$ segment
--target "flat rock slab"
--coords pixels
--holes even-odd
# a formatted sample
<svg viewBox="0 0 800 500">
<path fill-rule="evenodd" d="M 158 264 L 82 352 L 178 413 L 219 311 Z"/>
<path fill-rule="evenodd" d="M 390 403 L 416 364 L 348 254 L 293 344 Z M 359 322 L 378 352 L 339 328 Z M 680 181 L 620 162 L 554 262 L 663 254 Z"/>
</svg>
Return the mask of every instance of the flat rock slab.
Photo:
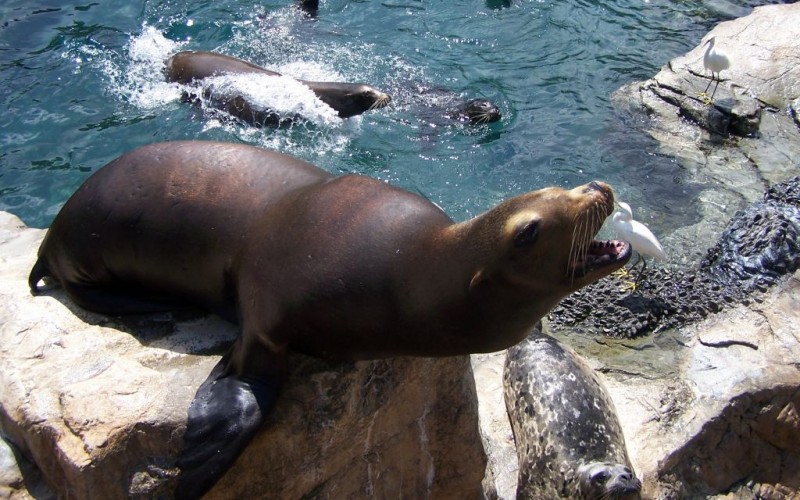
<svg viewBox="0 0 800 500">
<path fill-rule="evenodd" d="M 77 308 L 58 287 L 35 297 L 28 291 L 27 276 L 45 231 L 26 228 L 15 216 L 0 212 L 0 274 L 4 285 L 0 291 L 0 430 L 12 448 L 4 448 L 0 493 L 10 497 L 108 498 L 170 496 L 176 475 L 175 459 L 182 447 L 188 407 L 196 391 L 235 336 L 238 328 L 214 316 L 177 318 L 169 314 L 120 319 L 93 314 Z M 468 356 L 438 359 L 408 358 L 334 365 L 299 355 L 292 358 L 293 373 L 266 425 L 233 467 L 209 494 L 208 499 L 256 496 L 264 498 L 404 496 L 480 498 L 486 461 L 480 438 L 475 387 Z"/>
<path fill-rule="evenodd" d="M 741 306 L 670 335 L 619 348 L 617 358 L 597 358 L 598 368 L 604 371 L 628 440 L 629 450 L 650 496 L 661 498 L 702 498 L 738 492 L 744 498 L 793 498 L 800 494 L 800 426 L 796 417 L 800 402 L 800 274 L 796 274 L 761 301 L 748 307 Z"/>
</svg>

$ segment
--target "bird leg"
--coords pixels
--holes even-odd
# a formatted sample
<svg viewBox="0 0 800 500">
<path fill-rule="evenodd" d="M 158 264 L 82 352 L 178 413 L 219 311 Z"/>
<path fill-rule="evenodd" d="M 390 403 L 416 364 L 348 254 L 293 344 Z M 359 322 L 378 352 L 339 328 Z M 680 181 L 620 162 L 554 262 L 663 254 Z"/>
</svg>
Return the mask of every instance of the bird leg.
<svg viewBox="0 0 800 500">
<path fill-rule="evenodd" d="M 713 104 L 713 99 L 720 82 L 721 82 L 721 78 L 718 72 L 715 79 L 713 71 L 712 73 L 712 77 L 709 81 L 706 90 L 699 95 L 703 99 L 704 104 L 709 105 Z M 715 84 L 714 88 L 710 97 L 707 95 L 707 91 L 710 86 L 713 81 Z"/>
<path fill-rule="evenodd" d="M 710 87 L 711 83 L 715 80 L 714 78 L 714 74 L 713 71 L 711 77 L 709 80 L 708 84 L 706 88 L 702 93 L 701 91 L 701 95 L 706 95 L 708 90 Z"/>
<path fill-rule="evenodd" d="M 636 276 L 633 283 L 633 291 L 635 291 L 638 286 L 639 279 L 640 279 L 642 275 L 646 273 L 646 258 L 640 255 L 639 259 L 642 263 L 642 268 Z M 637 263 L 635 264 L 638 264 L 638 260 Z"/>
<path fill-rule="evenodd" d="M 637 261 L 632 264 L 628 269 L 624 267 L 614 273 L 622 282 L 623 285 L 621 291 L 628 290 L 632 293 L 636 290 L 637 286 L 638 279 L 638 275 L 632 279 L 632 272 L 638 264 L 640 260 L 643 261 L 643 258 L 636 252 L 637 257 Z"/>
<path fill-rule="evenodd" d="M 714 72 L 713 71 L 711 77 L 709 80 L 708 84 L 706 88 L 703 92 L 699 93 L 698 95 L 705 105 L 711 105 L 713 102 L 713 96 L 720 81 L 715 78 Z M 716 82 L 714 90 L 711 97 L 708 96 L 707 92 L 710 87 L 712 82 Z"/>
<path fill-rule="evenodd" d="M 720 80 L 717 80 L 713 92 L 712 90 L 712 94 L 709 100 L 711 101 L 709 102 L 713 102 L 713 99 L 716 91 L 720 82 Z"/>
</svg>

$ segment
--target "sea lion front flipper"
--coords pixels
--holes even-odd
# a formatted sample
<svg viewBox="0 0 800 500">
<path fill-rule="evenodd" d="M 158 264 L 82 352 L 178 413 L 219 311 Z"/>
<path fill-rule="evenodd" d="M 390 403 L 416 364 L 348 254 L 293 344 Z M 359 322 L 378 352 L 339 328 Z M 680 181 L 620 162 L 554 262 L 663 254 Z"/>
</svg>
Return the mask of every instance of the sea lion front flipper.
<svg viewBox="0 0 800 500">
<path fill-rule="evenodd" d="M 241 343 L 237 342 L 215 367 L 198 390 L 189 408 L 187 427 L 184 437 L 184 447 L 177 464 L 181 472 L 175 492 L 175 499 L 197 499 L 210 489 L 232 465 L 260 428 L 265 416 L 273 406 L 285 377 L 286 363 L 282 356 L 271 354 L 261 359 L 259 374 L 246 371 L 239 376 L 231 361 L 237 350 L 242 351 Z M 263 349 L 251 349 L 262 353 Z"/>
</svg>

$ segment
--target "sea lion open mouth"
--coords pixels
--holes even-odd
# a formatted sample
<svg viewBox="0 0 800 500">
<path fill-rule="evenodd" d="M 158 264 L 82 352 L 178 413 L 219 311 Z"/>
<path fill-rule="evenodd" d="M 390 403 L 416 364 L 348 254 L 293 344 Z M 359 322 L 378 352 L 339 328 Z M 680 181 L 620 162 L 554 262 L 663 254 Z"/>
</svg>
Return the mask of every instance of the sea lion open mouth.
<svg viewBox="0 0 800 500">
<path fill-rule="evenodd" d="M 597 197 L 595 201 L 576 217 L 571 247 L 568 262 L 567 275 L 573 279 L 584 277 L 608 266 L 627 262 L 632 254 L 632 249 L 629 243 L 618 240 L 596 240 L 594 237 L 613 210 L 614 204 L 614 197 L 610 187 L 601 183 L 593 182 L 586 185 L 584 192 L 588 195 L 593 195 Z"/>
<path fill-rule="evenodd" d="M 631 255 L 631 246 L 626 242 L 618 240 L 592 240 L 589 245 L 588 249 L 583 253 L 584 257 L 581 262 L 576 262 L 573 266 L 572 276 L 576 278 L 582 277 L 594 271 L 622 261 L 627 261 Z"/>
</svg>

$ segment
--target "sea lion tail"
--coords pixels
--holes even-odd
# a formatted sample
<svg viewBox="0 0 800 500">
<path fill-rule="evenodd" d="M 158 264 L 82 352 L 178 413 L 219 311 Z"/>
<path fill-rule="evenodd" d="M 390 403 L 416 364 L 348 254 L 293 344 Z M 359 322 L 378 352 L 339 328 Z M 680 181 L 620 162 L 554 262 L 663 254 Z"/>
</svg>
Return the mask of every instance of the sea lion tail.
<svg viewBox="0 0 800 500">
<path fill-rule="evenodd" d="M 28 282 L 30 289 L 32 295 L 37 295 L 39 291 L 38 284 L 40 280 L 46 276 L 51 275 L 49 269 L 43 259 L 38 258 L 31 271 L 29 275 Z"/>
</svg>

